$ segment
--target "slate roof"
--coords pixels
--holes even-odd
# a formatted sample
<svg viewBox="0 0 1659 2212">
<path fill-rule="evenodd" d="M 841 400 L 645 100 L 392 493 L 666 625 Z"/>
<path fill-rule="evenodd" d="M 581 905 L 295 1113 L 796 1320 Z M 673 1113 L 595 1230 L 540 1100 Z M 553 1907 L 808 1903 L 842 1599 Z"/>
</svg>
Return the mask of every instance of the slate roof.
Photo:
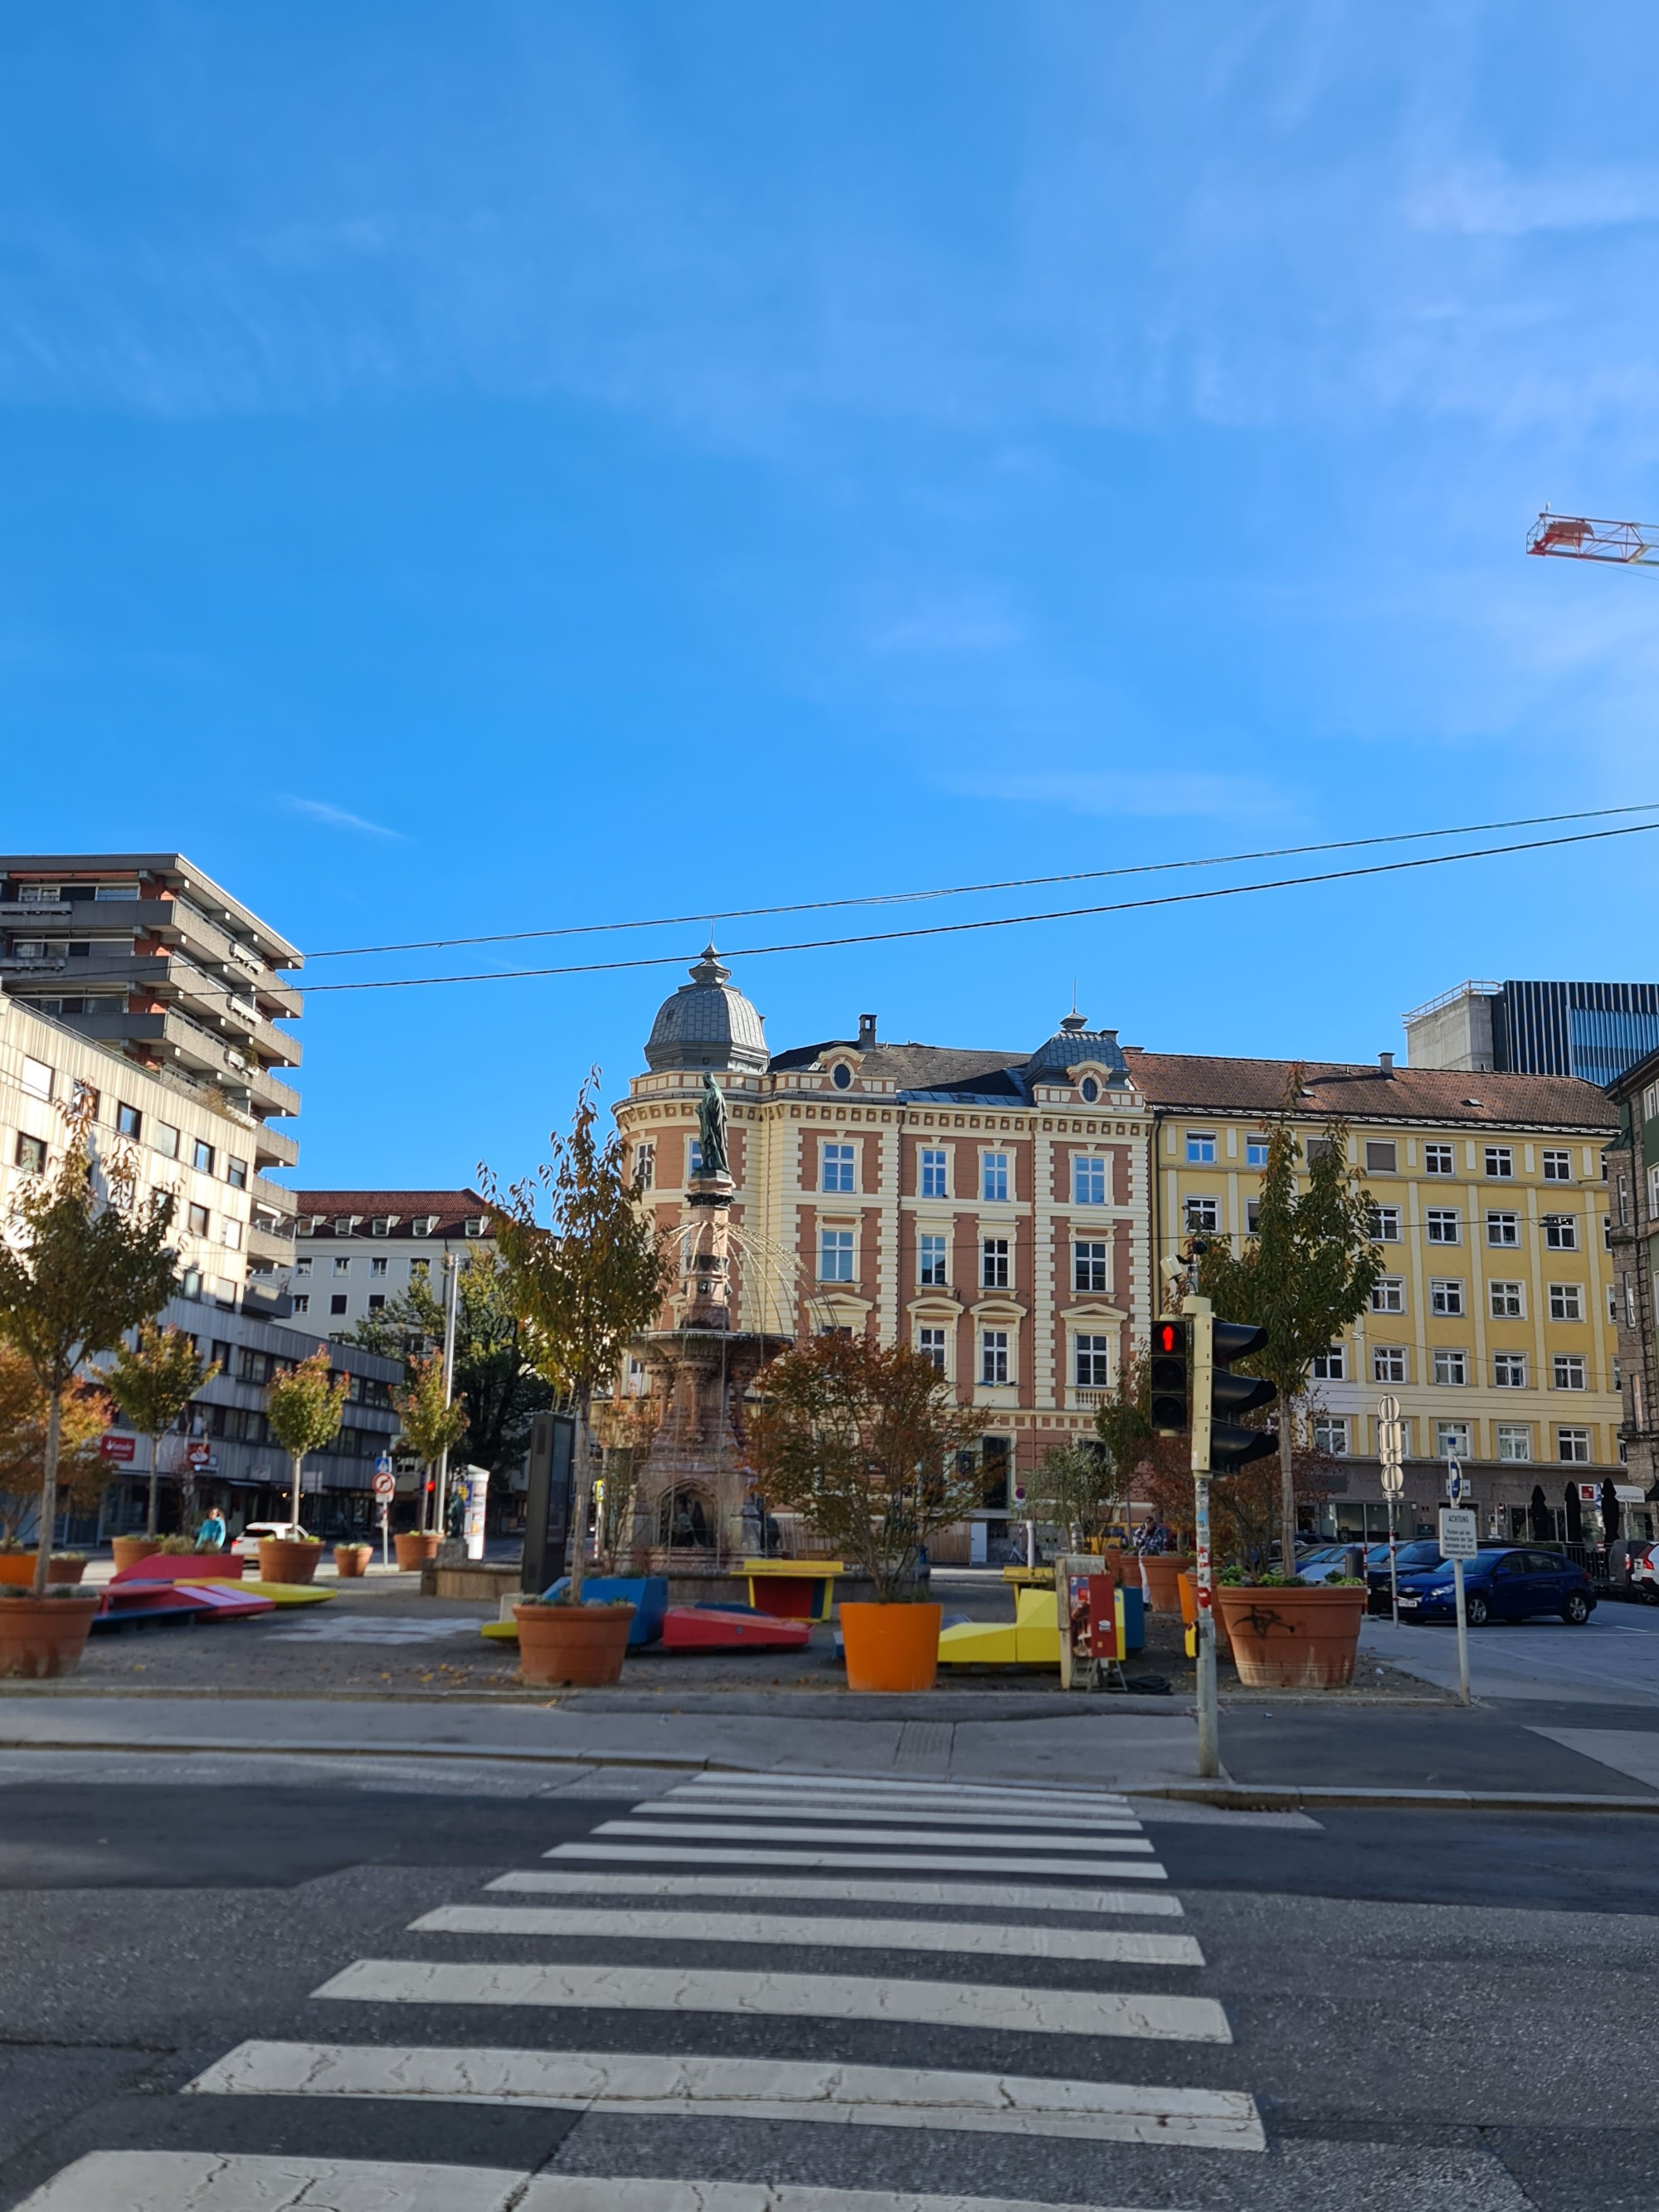
<svg viewBox="0 0 1659 2212">
<path fill-rule="evenodd" d="M 1072 1031 L 1057 1033 L 1032 1053 L 983 1050 L 881 1042 L 861 1050 L 860 1070 L 866 1078 L 893 1082 L 901 1098 L 981 1102 L 1007 1105 L 1030 1105 L 1036 1082 L 1063 1081 L 1065 1067 L 1091 1061 L 1110 1072 L 1123 1068 L 1125 1060 L 1114 1032 Z M 854 1039 L 830 1039 L 774 1055 L 769 1063 L 771 1073 L 810 1067 L 836 1048 L 860 1051 Z"/>
<path fill-rule="evenodd" d="M 1580 1079 L 1510 1073 L 1399 1068 L 1385 1073 L 1376 1063 L 1303 1062 L 1304 1089 L 1296 1110 L 1315 1119 L 1334 1115 L 1354 1121 L 1398 1120 L 1497 1129 L 1554 1128 L 1612 1133 L 1618 1114 L 1601 1089 Z M 1164 1111 L 1272 1115 L 1282 1107 L 1292 1061 L 1162 1054 L 1129 1048 L 1125 1055 L 1132 1079 L 1149 1103 Z"/>
</svg>

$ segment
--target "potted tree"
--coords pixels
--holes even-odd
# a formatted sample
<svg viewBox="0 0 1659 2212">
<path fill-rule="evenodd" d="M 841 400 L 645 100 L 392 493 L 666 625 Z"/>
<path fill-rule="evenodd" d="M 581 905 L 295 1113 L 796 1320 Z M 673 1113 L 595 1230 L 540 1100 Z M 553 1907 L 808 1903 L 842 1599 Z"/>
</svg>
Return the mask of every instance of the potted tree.
<svg viewBox="0 0 1659 2212">
<path fill-rule="evenodd" d="M 1371 1200 L 1347 1162 L 1347 1127 L 1339 1118 L 1326 1121 L 1304 1167 L 1293 1119 L 1303 1079 L 1298 1067 L 1290 1074 L 1284 1109 L 1270 1127 L 1255 1233 L 1239 1251 L 1218 1240 L 1197 1255 L 1197 1287 L 1222 1315 L 1248 1318 L 1267 1329 L 1267 1344 L 1248 1365 L 1273 1381 L 1277 1389 L 1279 1568 L 1271 1569 L 1265 1530 L 1224 1574 L 1215 1595 L 1242 1682 L 1250 1687 L 1339 1686 L 1351 1681 L 1366 1595 L 1364 1583 L 1303 1583 L 1296 1577 L 1298 1426 L 1307 1424 L 1310 1365 L 1365 1309 L 1382 1263 L 1371 1237 Z"/>
<path fill-rule="evenodd" d="M 46 1401 L 27 1362 L 13 1347 L 0 1342 L 0 1588 L 29 1589 L 33 1580 L 34 1547 L 23 1538 L 39 1510 L 47 1418 Z M 59 1486 L 76 1507 L 94 1510 L 114 1472 L 99 1448 L 112 1413 L 109 1401 L 97 1383 L 77 1378 L 64 1394 L 60 1429 Z M 82 1553 L 53 1552 L 48 1565 L 49 1588 L 80 1583 L 87 1563 Z"/>
<path fill-rule="evenodd" d="M 264 1392 L 265 1410 L 271 1437 L 289 1457 L 292 1473 L 291 1525 L 297 1530 L 301 1524 L 301 1472 L 304 1455 L 331 1442 L 340 1428 L 349 1382 L 346 1374 L 332 1375 L 326 1349 L 319 1346 L 315 1353 L 272 1377 Z M 321 1550 L 320 1540 L 298 1536 L 261 1540 L 258 1546 L 259 1579 L 281 1583 L 308 1583 L 313 1580 Z"/>
<path fill-rule="evenodd" d="M 373 1545 L 365 1540 L 336 1542 L 332 1550 L 337 1574 L 341 1579 L 362 1578 L 373 1557 Z"/>
<path fill-rule="evenodd" d="M 124 1340 L 117 1348 L 114 1364 L 105 1378 L 109 1393 L 137 1432 L 146 1437 L 150 1449 L 145 1536 L 152 1546 L 158 1534 L 160 1438 L 172 1431 L 198 1391 L 220 1373 L 219 1362 L 202 1362 L 189 1335 L 174 1327 L 141 1323 L 133 1343 Z M 144 1553 L 130 1549 L 122 1556 L 123 1538 L 115 1540 L 118 1568 Z"/>
<path fill-rule="evenodd" d="M 392 1392 L 393 1403 L 402 1420 L 402 1443 L 429 1472 L 466 1434 L 469 1416 L 464 1399 L 451 1400 L 447 1389 L 442 1357 L 435 1354 L 410 1360 L 407 1382 Z M 404 1571 L 415 1571 L 436 1557 L 441 1531 L 434 1529 L 406 1532 L 394 1538 L 398 1565 Z"/>
<path fill-rule="evenodd" d="M 91 1133 L 95 1099 L 85 1091 L 64 1113 L 64 1151 L 46 1171 L 28 1180 L 14 1204 L 9 1237 L 0 1240 L 0 1338 L 21 1355 L 46 1403 L 37 1546 L 31 1589 L 0 1596 L 0 1673 L 50 1677 L 75 1670 L 100 1598 L 71 1588 L 49 1595 L 49 1577 L 58 1507 L 64 1407 L 82 1362 L 115 1348 L 126 1331 L 159 1310 L 173 1288 L 175 1256 L 167 1242 L 173 1207 L 171 1194 L 154 1191 L 140 1196 L 137 1164 L 131 1148 L 118 1146 L 100 1167 L 93 1158 Z"/>
<path fill-rule="evenodd" d="M 617 1373 L 630 1337 L 653 1323 L 672 1278 L 661 1231 L 638 1202 L 642 1187 L 625 1174 L 623 1140 L 615 1128 L 602 1144 L 596 1127 L 596 1068 L 580 1090 L 569 1136 L 554 1139 L 550 1162 L 501 1195 L 487 1169 L 480 1171 L 509 1302 L 524 1323 L 525 1350 L 554 1393 L 571 1405 L 575 1429 L 574 1527 L 568 1593 L 556 1601 L 532 1595 L 514 1607 L 525 1679 L 549 1681 L 593 1679 L 583 1670 L 597 1667 L 603 1680 L 617 1680 L 635 1608 L 625 1601 L 585 1605 L 583 1593 L 593 1476 L 591 1419 L 594 1389 Z M 537 1218 L 543 1200 L 550 1218 L 545 1225 Z"/>
<path fill-rule="evenodd" d="M 839 1605 L 849 1689 L 885 1691 L 929 1689 L 936 1678 L 941 1607 L 918 1597 L 926 1538 L 961 1518 L 978 1500 L 977 1447 L 983 1416 L 960 1404 L 931 1360 L 904 1344 L 884 1347 L 869 1337 L 823 1335 L 773 1359 L 757 1380 L 758 1403 L 749 1427 L 755 1466 L 769 1505 L 798 1513 L 811 1532 L 853 1562 L 870 1582 L 872 1600 Z"/>
</svg>

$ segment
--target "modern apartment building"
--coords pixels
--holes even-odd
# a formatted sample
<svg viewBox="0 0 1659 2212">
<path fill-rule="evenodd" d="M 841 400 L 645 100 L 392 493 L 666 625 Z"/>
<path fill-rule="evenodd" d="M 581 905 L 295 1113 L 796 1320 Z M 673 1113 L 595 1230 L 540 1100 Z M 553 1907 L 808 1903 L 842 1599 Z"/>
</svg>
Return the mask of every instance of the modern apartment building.
<svg viewBox="0 0 1659 2212">
<path fill-rule="evenodd" d="M 1373 1199 L 1373 1230 L 1387 1269 L 1366 1313 L 1316 1365 L 1317 1439 L 1334 1460 L 1333 1516 L 1340 1534 L 1386 1530 L 1376 1437 L 1378 1396 L 1399 1398 L 1406 1426 L 1407 1526 L 1425 1522 L 1443 1498 L 1440 1463 L 1455 1452 L 1472 1480 L 1485 1530 L 1518 1531 L 1537 1488 L 1564 1532 L 1576 1534 L 1587 1490 L 1622 1482 L 1615 1281 L 1602 1154 L 1617 1133 L 1617 1117 L 1602 1091 L 1576 1078 L 1397 1068 L 1387 1054 L 1376 1065 L 1310 1064 L 1302 1068 L 1292 1114 L 1310 1148 L 1333 1116 L 1349 1125 L 1348 1159 Z M 1129 1052 L 1128 1069 L 1158 1121 L 1152 1234 L 1160 1256 L 1195 1232 L 1241 1242 L 1251 1233 L 1269 1119 L 1281 1109 L 1293 1064 Z"/>
<path fill-rule="evenodd" d="M 1411 1066 L 1468 1072 L 1492 1071 L 1576 1077 L 1605 1087 L 1659 1046 L 1659 985 L 1513 981 L 1503 982 L 1467 981 L 1403 1017 Z"/>
<path fill-rule="evenodd" d="M 216 1212 L 238 1214 L 246 1224 L 245 1261 L 234 1276 L 286 1267 L 291 1261 L 292 1197 L 264 1172 L 295 1164 L 296 1139 L 278 1124 L 299 1112 L 298 1094 L 273 1071 L 298 1065 L 301 1048 L 281 1024 L 299 1018 L 300 994 L 278 971 L 299 969 L 301 953 L 179 854 L 34 855 L 0 857 L 0 989 L 6 998 L 144 1071 L 159 1088 L 203 1104 L 216 1118 L 212 1138 L 196 1148 L 214 1157 L 211 1176 L 252 1203 Z M 163 1129 L 179 1120 L 156 1110 L 155 1120 Z"/>
<path fill-rule="evenodd" d="M 295 1194 L 297 1240 L 288 1282 L 295 1315 L 319 1331 L 337 1338 L 422 1280 L 441 1299 L 446 1260 L 493 1250 L 484 1200 L 477 1191 L 465 1189 L 302 1191 Z"/>
</svg>

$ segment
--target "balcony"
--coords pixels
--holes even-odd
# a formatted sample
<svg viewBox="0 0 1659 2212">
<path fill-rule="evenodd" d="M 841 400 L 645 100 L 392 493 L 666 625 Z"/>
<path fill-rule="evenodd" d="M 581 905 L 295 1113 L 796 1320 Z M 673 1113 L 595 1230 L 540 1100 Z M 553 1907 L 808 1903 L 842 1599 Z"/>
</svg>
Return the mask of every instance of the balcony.
<svg viewBox="0 0 1659 2212">
<path fill-rule="evenodd" d="M 248 1233 L 248 1250 L 250 1261 L 262 1268 L 286 1269 L 293 1265 L 294 1243 L 291 1233 L 285 1237 L 256 1218 L 250 1223 Z"/>
<path fill-rule="evenodd" d="M 1113 1393 L 1109 1388 L 1071 1385 L 1066 1393 L 1066 1409 L 1076 1412 L 1095 1412 L 1111 1402 Z"/>
<path fill-rule="evenodd" d="M 267 1016 L 296 1019 L 302 1011 L 300 990 L 283 981 L 246 945 L 185 899 L 123 901 L 75 901 L 53 907 L 0 903 L 0 925 L 50 940 L 83 937 L 94 931 L 156 939 L 180 948 L 209 969 L 224 971 L 224 980 L 257 1000 Z"/>
<path fill-rule="evenodd" d="M 78 1034 L 111 1046 L 137 1045 L 162 1065 L 196 1080 L 196 1085 L 211 1100 L 213 1089 L 227 1094 L 228 1103 L 246 1115 L 250 1127 L 263 1115 L 296 1115 L 300 1107 L 299 1094 L 274 1078 L 223 1037 L 170 1006 L 161 1012 L 135 1013 L 121 1008 L 105 1012 L 58 1017 Z"/>
</svg>

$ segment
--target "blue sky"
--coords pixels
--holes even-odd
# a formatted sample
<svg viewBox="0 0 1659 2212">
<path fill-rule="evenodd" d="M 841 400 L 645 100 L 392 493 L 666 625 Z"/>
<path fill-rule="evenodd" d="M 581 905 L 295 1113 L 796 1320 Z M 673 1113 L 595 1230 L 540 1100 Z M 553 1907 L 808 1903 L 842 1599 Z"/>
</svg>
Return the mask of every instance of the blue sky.
<svg viewBox="0 0 1659 2212">
<path fill-rule="evenodd" d="M 603 921 L 1085 868 L 1658 797 L 1659 575 L 1520 557 L 1538 507 L 1659 520 L 1659 155 L 1650 112 L 1659 22 L 1650 8 L 1200 0 L 919 0 L 815 10 L 757 4 L 64 4 L 0 21 L 0 687 L 8 848 L 180 848 L 307 947 Z M 1652 868 L 1637 842 L 1224 905 L 738 963 L 777 1048 L 879 1016 L 885 1035 L 1014 1048 L 1043 1037 L 1071 1004 L 1149 1047 L 1361 1057 L 1400 1044 L 1399 1012 L 1469 974 L 1651 977 L 1649 933 L 1626 926 Z M 673 971 L 313 999 L 304 1023 L 303 1182 L 441 1183 L 529 1166 L 590 1062 L 619 1091 Z M 696 929 L 596 946 L 694 955 Z"/>
</svg>

